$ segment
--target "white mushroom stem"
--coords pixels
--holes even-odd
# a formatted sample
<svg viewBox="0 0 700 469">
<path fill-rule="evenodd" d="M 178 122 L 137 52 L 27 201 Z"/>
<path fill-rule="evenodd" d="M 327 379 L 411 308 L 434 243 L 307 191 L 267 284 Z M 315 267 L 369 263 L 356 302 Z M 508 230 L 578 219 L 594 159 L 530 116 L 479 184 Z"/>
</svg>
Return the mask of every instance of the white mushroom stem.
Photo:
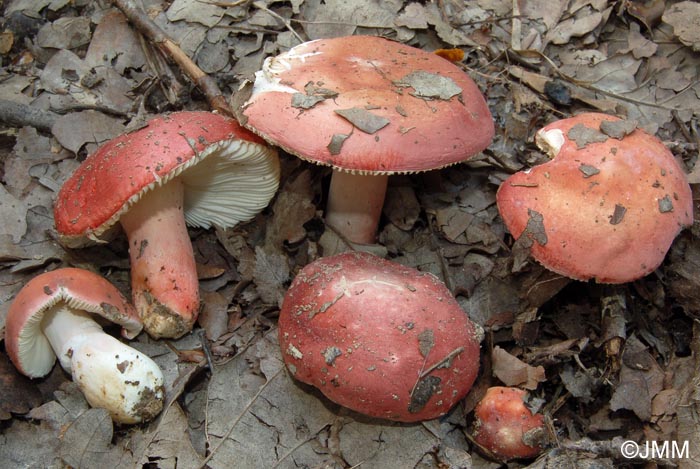
<svg viewBox="0 0 700 469">
<path fill-rule="evenodd" d="M 145 330 L 154 338 L 177 338 L 190 331 L 197 317 L 200 303 L 196 267 L 191 243 L 184 218 L 184 186 L 178 177 L 146 193 L 120 220 L 128 238 L 131 264 L 131 281 L 133 301 L 143 321 Z"/>
<path fill-rule="evenodd" d="M 161 370 L 149 357 L 103 332 L 102 328 L 87 313 L 61 303 L 47 311 L 42 322 L 42 329 L 57 356 L 62 367 L 70 373 L 91 406 L 106 409 L 114 421 L 120 423 L 136 423 L 150 419 L 159 413 L 162 408 L 164 398 L 163 377 Z"/>
<path fill-rule="evenodd" d="M 327 210 L 325 217 L 327 223 L 350 241 L 361 244 L 371 244 L 375 242 L 379 222 L 386 193 L 388 179 L 388 175 L 361 175 L 338 171 L 334 171 L 331 180 L 328 197 Z"/>
</svg>

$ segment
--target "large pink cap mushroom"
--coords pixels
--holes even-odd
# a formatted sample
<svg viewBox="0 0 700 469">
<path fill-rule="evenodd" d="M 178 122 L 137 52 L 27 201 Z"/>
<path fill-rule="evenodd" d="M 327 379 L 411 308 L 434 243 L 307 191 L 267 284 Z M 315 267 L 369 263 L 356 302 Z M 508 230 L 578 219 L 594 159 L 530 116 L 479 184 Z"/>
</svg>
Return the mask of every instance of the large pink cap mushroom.
<svg viewBox="0 0 700 469">
<path fill-rule="evenodd" d="M 456 65 L 434 54 L 377 37 L 351 36 L 303 43 L 276 57 L 266 59 L 262 71 L 257 72 L 251 95 L 242 108 L 241 122 L 268 141 L 305 160 L 334 168 L 325 220 L 351 241 L 365 244 L 374 242 L 387 184 L 387 176 L 396 173 L 410 173 L 437 169 L 467 160 L 488 146 L 494 134 L 494 125 L 485 101 L 476 84 Z"/>
<path fill-rule="evenodd" d="M 278 187 L 279 165 L 276 153 L 257 137 L 239 126 L 236 121 L 208 112 L 181 112 L 153 119 L 144 128 L 115 138 L 90 155 L 63 186 L 53 207 L 56 227 L 64 243 L 74 247 L 103 238 L 120 222 L 129 240 L 133 300 L 143 320 L 146 331 L 153 337 L 177 338 L 190 331 L 197 317 L 200 305 L 197 275 L 193 252 L 186 225 L 208 228 L 213 225 L 225 228 L 250 219 L 268 204 Z"/>
<path fill-rule="evenodd" d="M 334 402 L 367 415 L 392 420 L 410 422 L 436 418 L 446 413 L 468 393 L 479 370 L 480 334 L 445 286 L 435 277 L 363 252 L 349 252 L 320 259 L 306 266 L 296 277 L 285 296 L 279 319 L 279 338 L 284 360 L 290 373 L 298 380 L 315 386 Z"/>
<path fill-rule="evenodd" d="M 692 198 L 690 188 L 683 171 L 669 150 L 655 137 L 636 127 L 635 123 L 602 114 L 587 113 L 552 123 L 537 132 L 536 143 L 554 159 L 546 163 L 515 174 L 502 183 L 497 195 L 498 208 L 507 227 L 518 242 L 524 242 L 535 259 L 552 271 L 577 280 L 593 279 L 602 283 L 625 283 L 639 278 L 657 269 L 677 234 L 693 222 Z"/>
<path fill-rule="evenodd" d="M 163 376 L 158 366 L 147 356 L 105 333 L 93 317 L 106 320 L 122 326 L 122 336 L 132 338 L 142 330 L 142 324 L 135 310 L 112 284 L 97 274 L 77 268 L 63 268 L 36 276 L 20 290 L 10 307 L 6 318 L 5 341 L 7 353 L 18 370 L 31 378 L 42 377 L 49 373 L 57 357 L 63 369 L 70 373 L 91 406 L 105 408 L 117 423 L 136 423 L 152 419 L 161 411 L 164 399 Z"/>
</svg>

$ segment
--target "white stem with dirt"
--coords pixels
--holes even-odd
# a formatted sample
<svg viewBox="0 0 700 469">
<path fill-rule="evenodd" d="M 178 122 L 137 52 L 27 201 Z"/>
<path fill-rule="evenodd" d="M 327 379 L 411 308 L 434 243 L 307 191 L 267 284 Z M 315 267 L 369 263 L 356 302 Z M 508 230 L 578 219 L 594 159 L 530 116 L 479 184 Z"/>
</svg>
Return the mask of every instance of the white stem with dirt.
<svg viewBox="0 0 700 469">
<path fill-rule="evenodd" d="M 71 375 L 91 406 L 106 409 L 114 421 L 120 423 L 134 423 L 149 420 L 159 413 L 162 408 L 164 398 L 163 377 L 162 372 L 155 362 L 145 355 L 104 332 L 99 324 L 87 313 L 64 304 L 59 304 L 46 313 L 42 322 L 42 329 L 57 356 L 62 367 Z"/>
</svg>

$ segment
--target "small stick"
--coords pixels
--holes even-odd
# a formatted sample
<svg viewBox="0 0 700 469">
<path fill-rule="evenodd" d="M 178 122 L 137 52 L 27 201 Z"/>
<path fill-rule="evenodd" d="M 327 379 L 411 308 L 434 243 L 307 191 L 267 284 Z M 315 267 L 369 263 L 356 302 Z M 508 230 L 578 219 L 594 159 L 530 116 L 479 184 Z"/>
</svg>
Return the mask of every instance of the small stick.
<svg viewBox="0 0 700 469">
<path fill-rule="evenodd" d="M 0 99 L 0 121 L 14 127 L 31 126 L 40 131 L 47 132 L 51 132 L 54 123 L 59 116 L 53 112 L 49 111 L 45 111 L 12 101 Z"/>
<path fill-rule="evenodd" d="M 113 4 L 117 6 L 134 26 L 145 36 L 166 52 L 182 69 L 206 96 L 211 108 L 229 116 L 233 116 L 226 99 L 213 78 L 204 73 L 179 47 L 173 40 L 130 0 L 112 0 Z"/>
</svg>

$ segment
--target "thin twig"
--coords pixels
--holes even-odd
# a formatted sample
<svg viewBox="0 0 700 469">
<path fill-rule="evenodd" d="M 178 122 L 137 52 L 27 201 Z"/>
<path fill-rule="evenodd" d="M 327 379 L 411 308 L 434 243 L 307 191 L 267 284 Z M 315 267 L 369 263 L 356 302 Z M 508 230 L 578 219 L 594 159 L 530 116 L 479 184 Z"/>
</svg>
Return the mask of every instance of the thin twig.
<svg viewBox="0 0 700 469">
<path fill-rule="evenodd" d="M 233 115 L 223 94 L 217 85 L 215 80 L 202 71 L 162 29 L 158 26 L 130 0 L 112 0 L 113 4 L 117 6 L 137 29 L 150 40 L 156 44 L 176 62 L 195 84 L 203 92 L 212 108 L 229 116 Z"/>
<path fill-rule="evenodd" d="M 0 99 L 0 121 L 14 127 L 30 126 L 35 128 L 40 131 L 47 132 L 51 132 L 54 122 L 60 117 L 52 111 L 44 111 L 31 107 L 27 105 L 8 100 Z"/>
<path fill-rule="evenodd" d="M 305 42 L 303 38 L 293 29 L 290 22 L 275 12 L 267 8 L 263 3 L 257 1 L 252 3 L 253 6 L 269 14 L 269 15 L 282 22 L 289 31 L 294 35 L 297 40 L 301 43 Z"/>
<path fill-rule="evenodd" d="M 269 384 L 284 370 L 284 366 L 281 366 L 279 370 L 272 375 L 260 388 L 241 412 L 238 416 L 232 423 L 230 427 L 222 437 L 217 446 L 211 450 L 211 451 L 198 467 L 200 469 L 204 468 L 230 436 L 238 423 L 249 410 Z"/>
</svg>

